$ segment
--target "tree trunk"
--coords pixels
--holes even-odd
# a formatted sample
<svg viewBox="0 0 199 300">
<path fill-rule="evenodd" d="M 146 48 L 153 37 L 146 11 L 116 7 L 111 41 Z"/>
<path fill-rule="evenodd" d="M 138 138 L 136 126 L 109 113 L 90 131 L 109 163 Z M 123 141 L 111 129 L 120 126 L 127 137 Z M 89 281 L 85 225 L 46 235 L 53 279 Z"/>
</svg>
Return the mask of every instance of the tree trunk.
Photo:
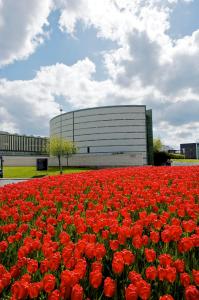
<svg viewBox="0 0 199 300">
<path fill-rule="evenodd" d="M 61 165 L 60 154 L 59 156 L 58 154 L 58 159 L 59 169 L 60 171 Z"/>
</svg>

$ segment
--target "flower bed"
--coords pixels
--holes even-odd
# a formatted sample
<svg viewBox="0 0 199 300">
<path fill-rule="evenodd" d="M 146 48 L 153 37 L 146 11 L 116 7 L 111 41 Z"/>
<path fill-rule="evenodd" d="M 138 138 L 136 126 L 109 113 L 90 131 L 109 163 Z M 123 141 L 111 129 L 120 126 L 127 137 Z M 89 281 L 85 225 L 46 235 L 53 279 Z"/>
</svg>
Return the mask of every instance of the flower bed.
<svg viewBox="0 0 199 300">
<path fill-rule="evenodd" d="M 132 300 L 137 299 L 186 300 L 199 300 L 199 227 L 197 223 L 199 219 L 199 167 L 146 167 L 144 168 L 131 168 L 91 171 L 86 173 L 45 178 L 3 187 L 0 192 L 0 299 L 48 299 L 52 300 L 59 299 L 86 300 L 105 299 Z"/>
</svg>

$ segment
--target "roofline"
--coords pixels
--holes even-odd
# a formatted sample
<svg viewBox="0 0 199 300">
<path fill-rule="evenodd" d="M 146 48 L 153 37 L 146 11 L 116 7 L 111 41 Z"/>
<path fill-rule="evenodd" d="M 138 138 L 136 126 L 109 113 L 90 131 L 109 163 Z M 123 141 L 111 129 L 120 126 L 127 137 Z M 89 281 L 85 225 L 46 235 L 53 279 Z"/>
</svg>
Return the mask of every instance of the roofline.
<svg viewBox="0 0 199 300">
<path fill-rule="evenodd" d="M 180 146 L 183 145 L 192 145 L 199 144 L 199 142 L 192 142 L 190 143 L 181 143 Z"/>
<path fill-rule="evenodd" d="M 42 136 L 28 135 L 22 134 L 12 133 L 6 132 L 8 133 L 1 133 L 0 131 L 0 135 L 4 135 L 11 136 L 9 135 L 20 137 L 36 138 L 48 139 L 48 137 L 46 136 Z"/>
<path fill-rule="evenodd" d="M 102 106 L 87 108 L 75 110 L 63 113 L 56 116 L 51 119 L 50 118 L 50 122 L 55 119 L 61 116 L 62 114 L 62 116 L 68 114 L 77 112 L 81 111 L 90 110 L 96 109 L 107 108 L 122 107 L 145 107 L 145 112 L 146 110 L 146 105 L 112 105 L 108 106 Z"/>
</svg>

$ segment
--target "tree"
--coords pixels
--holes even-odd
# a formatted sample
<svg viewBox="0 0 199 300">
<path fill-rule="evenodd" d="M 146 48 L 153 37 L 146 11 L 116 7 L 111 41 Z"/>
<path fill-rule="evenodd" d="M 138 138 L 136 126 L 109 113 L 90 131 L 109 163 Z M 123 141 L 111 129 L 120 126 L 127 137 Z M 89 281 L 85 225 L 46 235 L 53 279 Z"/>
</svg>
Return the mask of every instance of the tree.
<svg viewBox="0 0 199 300">
<path fill-rule="evenodd" d="M 162 142 L 161 142 L 160 138 L 155 138 L 153 141 L 153 151 L 156 152 L 160 152 L 163 146 Z"/>
<path fill-rule="evenodd" d="M 49 145 L 49 152 L 52 156 L 56 156 L 58 159 L 60 174 L 62 174 L 62 170 L 61 157 L 63 156 L 67 156 L 67 167 L 68 165 L 68 159 L 69 155 L 73 154 L 77 152 L 77 148 L 74 143 L 69 140 L 55 136 L 53 136 L 50 138 Z"/>
</svg>

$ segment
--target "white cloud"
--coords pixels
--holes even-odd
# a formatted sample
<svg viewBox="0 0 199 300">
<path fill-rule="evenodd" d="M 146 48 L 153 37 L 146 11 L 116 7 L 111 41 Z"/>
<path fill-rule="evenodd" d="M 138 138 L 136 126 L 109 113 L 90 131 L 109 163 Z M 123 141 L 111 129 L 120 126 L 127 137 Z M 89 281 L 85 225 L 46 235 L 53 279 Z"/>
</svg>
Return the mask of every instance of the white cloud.
<svg viewBox="0 0 199 300">
<path fill-rule="evenodd" d="M 55 9 L 60 10 L 59 26 L 62 31 L 66 31 L 71 35 L 75 34 L 76 25 L 79 21 L 83 22 L 85 28 L 91 26 L 96 27 L 99 37 L 109 39 L 116 41 L 120 44 L 124 44 L 127 35 L 134 30 L 145 31 L 154 39 L 166 39 L 166 43 L 168 38 L 164 33 L 169 29 L 169 16 L 170 8 L 179 1 L 163 0 L 94 0 L 31 0 L 33 1 L 22 0 L 18 1 L 14 0 L 0 0 L 0 66 L 11 63 L 17 60 L 25 59 L 29 57 L 45 39 L 47 35 L 45 28 L 48 24 L 48 15 Z M 191 2 L 188 0 L 182 0 L 180 1 Z"/>
<path fill-rule="evenodd" d="M 97 29 L 99 37 L 119 41 L 117 42 L 122 42 L 126 35 L 134 30 L 146 31 L 155 38 L 163 36 L 165 39 L 164 32 L 169 29 L 169 15 L 173 7 L 179 2 L 192 2 L 188 0 L 116 0 L 60 0 L 55 0 L 55 6 L 62 12 L 59 20 L 59 24 L 62 31 L 65 31 L 71 34 L 75 34 L 76 26 L 79 20 L 84 23 L 85 27 L 89 27 L 93 26 Z"/>
<path fill-rule="evenodd" d="M 95 65 L 88 58 L 71 66 L 60 64 L 41 68 L 33 79 L 28 81 L 9 81 L 4 79 L 0 80 L 0 107 L 4 107 L 0 111 L 0 115 L 1 121 L 0 130 L 7 130 L 12 132 L 41 134 L 48 135 L 49 119 L 59 113 L 59 108 L 58 101 L 67 110 L 101 105 L 134 104 L 145 104 L 153 108 L 154 128 L 155 135 L 160 135 L 164 142 L 173 145 L 177 145 L 185 139 L 193 140 L 197 140 L 198 130 L 197 125 L 199 125 L 197 120 L 198 116 L 197 112 L 199 107 L 198 97 L 188 102 L 177 101 L 174 106 L 172 101 L 165 100 L 159 92 L 152 86 L 144 87 L 139 79 L 132 82 L 130 87 L 121 86 L 111 80 L 107 80 L 98 82 L 92 78 L 95 72 Z M 191 126 L 196 129 L 191 131 Z"/>
<path fill-rule="evenodd" d="M 172 97 L 172 101 L 176 97 L 180 97 L 187 96 L 187 92 L 198 93 L 199 79 L 199 65 L 195 62 L 199 60 L 199 29 L 190 36 L 176 41 L 171 47 L 171 43 L 167 47 L 158 40 L 154 41 L 145 31 L 141 32 L 135 31 L 129 35 L 128 42 L 125 46 L 121 47 L 119 50 L 115 50 L 105 54 L 105 62 L 110 75 L 118 84 L 127 86 L 139 78 L 143 86 L 153 86 L 166 97 Z"/>
<path fill-rule="evenodd" d="M 64 30 L 71 34 L 75 33 L 75 27 L 78 21 L 82 21 L 85 26 L 92 26 L 96 28 L 98 32 L 98 37 L 106 38 L 119 41 L 123 36 L 126 31 L 135 28 L 139 25 L 139 21 L 136 15 L 138 11 L 140 6 L 139 1 L 133 1 L 127 0 L 123 1 L 111 0 L 110 1 L 104 0 L 77 0 L 59 1 L 59 0 L 55 2 L 60 5 L 59 6 L 61 10 L 61 14 L 59 22 L 61 30 Z"/>
<path fill-rule="evenodd" d="M 14 0 L 1 0 L 0 3 L 0 66 L 11 63 L 16 60 L 24 59 L 34 52 L 37 47 L 42 43 L 44 38 L 46 34 L 44 30 L 44 25 L 48 25 L 47 19 L 50 12 L 52 8 L 52 0 L 30 0 L 32 1 L 22 0 L 18 1 Z"/>
<path fill-rule="evenodd" d="M 0 0 L 0 62 L 5 64 L 28 57 L 38 46 L 42 42 L 45 35 L 44 25 L 48 23 L 47 19 L 51 10 L 57 8 L 60 12 L 59 25 L 61 30 L 75 36 L 76 25 L 80 21 L 83 27 L 95 27 L 99 38 L 117 41 L 118 48 L 104 53 L 104 64 L 108 73 L 108 79 L 100 81 L 94 80 L 96 65 L 88 58 L 78 61 L 73 65 L 58 64 L 40 68 L 32 80 L 19 80 L 11 81 L 4 79 L 0 79 L 0 104 L 3 108 L 0 112 L 1 123 L 0 130 L 5 130 L 5 123 L 11 131 L 15 131 L 39 134 L 39 133 L 48 134 L 48 120 L 59 112 L 58 103 L 62 103 L 63 107 L 69 110 L 79 108 L 115 104 L 145 104 L 153 109 L 154 133 L 162 138 L 165 143 L 175 145 L 185 141 L 195 141 L 199 134 L 198 130 L 199 126 L 196 112 L 199 108 L 199 66 L 197 62 L 199 58 L 199 30 L 194 32 L 189 36 L 174 40 L 167 34 L 170 27 L 170 17 L 172 10 L 178 2 L 191 2 L 187 0 L 65 0 L 34 0 L 29 2 L 21 0 L 19 7 L 14 0 Z M 15 9 L 15 15 L 20 16 L 19 20 L 14 22 L 11 18 L 14 14 L 13 9 Z M 5 38 L 9 31 L 11 37 L 7 42 Z M 38 128 L 38 124 L 43 124 L 42 128 Z"/>
<path fill-rule="evenodd" d="M 59 106 L 56 100 L 57 98 L 61 97 L 63 102 L 63 106 L 73 108 L 93 106 L 97 105 L 105 99 L 108 90 L 110 90 L 111 82 L 107 81 L 101 82 L 102 83 L 92 80 L 92 75 L 95 71 L 95 65 L 88 59 L 78 62 L 70 67 L 63 64 L 58 64 L 51 66 L 41 68 L 32 80 L 21 80 L 9 81 L 5 79 L 0 79 L 0 107 L 2 107 L 0 114 L 1 121 L 0 126 L 0 130 L 5 130 L 5 122 L 11 124 L 8 130 L 21 132 L 40 134 L 38 133 L 48 134 L 49 123 L 49 119 L 54 116 L 59 112 Z"/>
</svg>

